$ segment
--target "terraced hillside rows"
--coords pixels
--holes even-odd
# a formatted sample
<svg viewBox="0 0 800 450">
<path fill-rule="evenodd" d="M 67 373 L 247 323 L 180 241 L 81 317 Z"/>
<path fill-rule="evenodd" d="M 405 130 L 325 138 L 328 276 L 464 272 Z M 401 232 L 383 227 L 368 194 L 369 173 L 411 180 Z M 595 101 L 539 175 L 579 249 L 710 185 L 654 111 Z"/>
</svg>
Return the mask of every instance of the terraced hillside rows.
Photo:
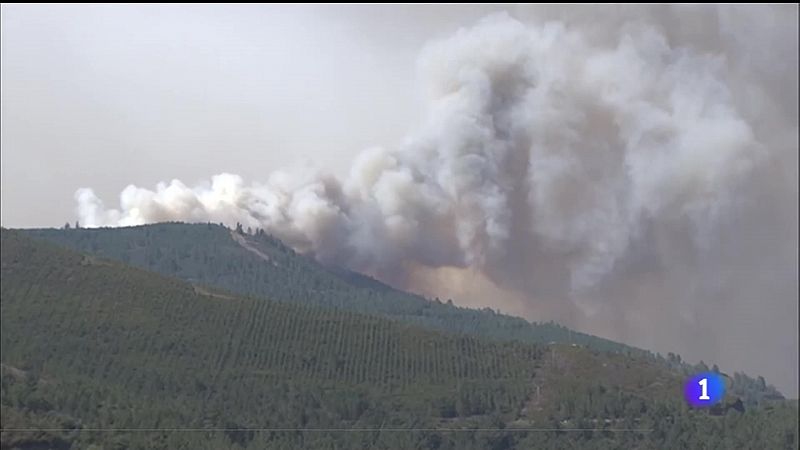
<svg viewBox="0 0 800 450">
<path fill-rule="evenodd" d="M 483 341 L 470 336 L 444 335 L 379 318 L 358 316 L 348 312 L 241 297 L 219 296 L 212 292 L 199 292 L 190 284 L 110 262 L 35 243 L 17 233 L 2 231 L 2 360 L 10 381 L 15 370 L 36 380 L 26 402 L 34 412 L 52 409 L 95 425 L 122 427 L 206 426 L 291 427 L 310 425 L 343 427 L 376 426 L 399 420 L 412 410 L 443 418 L 519 413 L 528 395 L 541 349 L 537 346 Z M 298 397 L 314 404 L 313 413 L 305 408 L 294 410 Z"/>
<path fill-rule="evenodd" d="M 580 344 L 594 349 L 627 352 L 643 352 L 622 344 L 573 331 L 553 323 L 531 323 L 523 319 L 498 313 L 489 309 L 480 310 L 463 308 L 399 291 L 368 277 L 356 273 L 325 268 L 309 258 L 297 254 L 278 240 L 260 231 L 231 230 L 216 224 L 163 223 L 133 227 L 107 229 L 42 229 L 20 230 L 32 236 L 44 238 L 68 247 L 189 281 L 213 286 L 240 294 L 291 302 L 331 307 L 381 316 L 438 330 L 470 334 L 498 339 L 537 343 L 559 342 Z"/>
<path fill-rule="evenodd" d="M 421 448 L 425 449 L 630 448 L 698 448 L 731 448 L 731 444 L 746 443 L 751 448 L 795 448 L 797 404 L 781 401 L 717 413 L 688 410 L 678 396 L 682 374 L 651 358 L 599 352 L 572 345 L 545 346 L 478 338 L 463 334 L 445 334 L 381 318 L 315 306 L 241 297 L 61 248 L 14 231 L 2 230 L 0 313 L 2 448 L 170 448 L 200 449 L 251 448 Z"/>
</svg>

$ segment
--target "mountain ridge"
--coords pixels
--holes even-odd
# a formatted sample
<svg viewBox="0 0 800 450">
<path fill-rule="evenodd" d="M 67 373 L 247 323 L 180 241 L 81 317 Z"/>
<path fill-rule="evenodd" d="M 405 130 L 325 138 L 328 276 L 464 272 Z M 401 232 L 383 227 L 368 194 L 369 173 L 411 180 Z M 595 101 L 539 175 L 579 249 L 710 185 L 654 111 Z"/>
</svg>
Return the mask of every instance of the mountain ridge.
<svg viewBox="0 0 800 450">
<path fill-rule="evenodd" d="M 754 402 L 744 396 L 744 410 L 701 411 L 688 409 L 679 395 L 685 367 L 641 354 L 601 351 L 571 344 L 531 344 L 428 329 L 411 323 L 320 306 L 235 295 L 96 256 L 66 249 L 54 243 L 2 229 L 2 328 L 2 439 L 4 448 L 338 448 L 342 447 L 455 449 L 488 448 L 684 448 L 705 441 L 704 448 L 729 448 L 733 443 L 766 442 L 771 449 L 796 446 L 796 402 L 768 399 L 769 389 L 753 387 Z M 349 433 L 310 433 L 314 430 L 356 430 Z M 194 433 L 166 432 L 165 428 L 199 430 Z M 731 395 L 738 395 L 740 388 L 734 379 Z"/>
<path fill-rule="evenodd" d="M 274 300 L 308 304 L 379 316 L 440 331 L 462 333 L 494 339 L 539 344 L 560 343 L 582 345 L 593 350 L 635 354 L 641 357 L 662 360 L 685 371 L 709 369 L 703 361 L 695 365 L 688 364 L 672 352 L 662 355 L 621 343 L 575 331 L 554 322 L 531 322 L 520 317 L 499 313 L 489 308 L 468 308 L 402 291 L 365 275 L 342 268 L 324 266 L 312 258 L 297 253 L 278 239 L 259 229 L 248 233 L 241 226 L 229 228 L 221 224 L 205 223 L 166 222 L 128 227 L 55 229 L 51 228 L 17 230 L 28 235 L 45 239 L 76 250 L 112 259 L 198 284 L 240 295 L 269 298 Z M 736 371 L 742 385 L 764 384 L 775 395 L 781 395 L 775 388 Z"/>
<path fill-rule="evenodd" d="M 251 234 L 210 223 L 192 224 L 171 222 L 131 227 L 82 229 L 24 229 L 19 231 L 56 242 L 74 249 L 107 257 L 187 280 L 217 286 L 239 294 L 268 296 L 283 301 L 300 301 L 368 313 L 374 313 L 443 330 L 476 333 L 484 336 L 523 340 L 527 342 L 563 342 L 587 345 L 600 350 L 627 351 L 646 351 L 620 343 L 572 330 L 552 322 L 531 322 L 520 317 L 497 313 L 489 308 L 480 309 L 455 306 L 399 290 L 366 275 L 341 268 L 323 266 L 311 258 L 298 254 L 277 239 L 259 230 Z M 306 278 L 313 274 L 312 285 L 287 295 L 274 290 L 268 273 L 283 271 L 283 279 L 295 276 L 291 270 L 302 270 Z M 230 278 L 207 276 L 215 268 L 213 258 L 230 258 L 243 261 L 245 275 L 234 281 Z M 205 255 L 190 256 L 190 248 L 195 245 L 207 247 Z M 331 301 L 326 294 L 341 293 L 343 288 L 348 298 Z M 477 323 L 489 323 L 493 329 L 469 329 Z M 145 243 L 156 250 L 151 254 L 144 254 Z M 127 242 L 138 242 L 142 247 L 127 247 Z M 180 244 L 189 234 L 192 242 Z M 453 320 L 453 316 L 459 320 L 458 324 L 444 322 Z M 250 265 L 264 265 L 255 269 Z M 272 260 L 265 262 L 264 255 Z M 358 289 L 353 295 L 351 288 Z M 162 255 L 171 251 L 175 254 Z"/>
</svg>

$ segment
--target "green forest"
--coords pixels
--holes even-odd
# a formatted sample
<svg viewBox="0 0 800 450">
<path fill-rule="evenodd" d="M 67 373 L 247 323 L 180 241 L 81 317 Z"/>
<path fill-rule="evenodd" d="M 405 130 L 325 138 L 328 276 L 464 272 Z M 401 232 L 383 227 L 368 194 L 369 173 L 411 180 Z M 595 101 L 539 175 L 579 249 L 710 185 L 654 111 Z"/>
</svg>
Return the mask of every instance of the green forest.
<svg viewBox="0 0 800 450">
<path fill-rule="evenodd" d="M 473 334 L 492 338 L 537 343 L 560 342 L 582 344 L 594 349 L 635 352 L 640 351 L 619 343 L 573 331 L 554 323 L 531 323 L 521 318 L 498 313 L 488 308 L 482 310 L 456 307 L 449 300 L 427 299 L 394 289 L 373 279 L 356 273 L 323 267 L 311 258 L 299 255 L 280 241 L 261 230 L 230 229 L 218 224 L 164 223 L 134 227 L 87 229 L 38 229 L 22 230 L 28 235 L 47 239 L 76 250 L 115 260 L 190 282 L 219 288 L 239 294 L 288 302 L 324 306 L 380 316 L 444 331 Z"/>
<path fill-rule="evenodd" d="M 231 230 L 218 225 L 163 224 L 119 229 L 2 231 L 0 301 L 2 362 L 2 448 L 108 449 L 379 448 L 385 449 L 674 448 L 798 448 L 797 400 L 786 400 L 764 380 L 737 373 L 730 377 L 726 403 L 710 410 L 691 410 L 680 397 L 683 379 L 690 371 L 708 369 L 703 363 L 692 367 L 671 353 L 665 357 L 568 330 L 553 323 L 533 323 L 489 310 L 474 310 L 403 293 L 361 275 L 331 271 L 298 254 L 261 231 Z"/>
</svg>

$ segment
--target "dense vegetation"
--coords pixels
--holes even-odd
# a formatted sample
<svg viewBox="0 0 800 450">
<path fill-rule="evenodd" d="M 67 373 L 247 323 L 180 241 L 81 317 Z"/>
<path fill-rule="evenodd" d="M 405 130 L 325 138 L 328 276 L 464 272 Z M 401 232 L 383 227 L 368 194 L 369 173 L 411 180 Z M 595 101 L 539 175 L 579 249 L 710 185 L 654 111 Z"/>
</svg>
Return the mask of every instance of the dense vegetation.
<svg viewBox="0 0 800 450">
<path fill-rule="evenodd" d="M 19 230 L 27 234 L 49 240 L 73 249 L 122 262 L 201 285 L 211 286 L 239 294 L 294 303 L 340 309 L 375 315 L 436 330 L 474 335 L 500 340 L 550 344 L 555 343 L 577 344 L 595 350 L 619 352 L 657 360 L 671 369 L 684 372 L 710 370 L 702 361 L 696 368 L 684 363 L 679 356 L 671 353 L 664 357 L 619 343 L 571 330 L 552 322 L 531 323 L 521 318 L 497 313 L 489 308 L 475 309 L 457 307 L 449 301 L 431 300 L 394 289 L 369 277 L 335 268 L 325 268 L 312 259 L 297 254 L 279 240 L 262 231 L 239 228 L 234 230 L 215 224 L 160 223 L 133 227 L 89 229 L 76 228 Z M 734 391 L 750 406 L 755 405 L 761 397 L 779 398 L 780 394 L 763 380 L 736 373 L 733 382 Z"/>
<path fill-rule="evenodd" d="M 733 392 L 748 393 L 748 407 L 703 411 L 688 410 L 680 398 L 681 382 L 688 367 L 673 356 L 666 360 L 638 354 L 610 353 L 567 344 L 546 345 L 477 337 L 473 334 L 440 332 L 372 315 L 362 315 L 341 309 L 247 297 L 162 276 L 116 262 L 64 249 L 3 229 L 0 294 L 2 365 L 2 447 L 7 448 L 397 448 L 463 449 L 560 448 L 797 448 L 797 403 L 780 400 L 766 384 L 739 375 L 731 380 Z"/>
<path fill-rule="evenodd" d="M 631 352 L 637 350 L 619 343 L 573 331 L 554 323 L 530 323 L 520 318 L 498 313 L 488 308 L 480 310 L 454 306 L 448 301 L 430 300 L 394 289 L 373 279 L 355 273 L 324 268 L 313 260 L 300 255 L 263 231 L 233 230 L 214 224 L 164 223 L 134 227 L 95 229 L 41 229 L 23 230 L 30 235 L 44 238 L 77 250 L 116 260 L 195 283 L 218 287 L 235 293 L 284 301 L 338 308 L 362 313 L 378 315 L 443 331 L 474 334 L 499 339 L 538 343 L 560 342 L 584 345 L 594 349 Z"/>
</svg>

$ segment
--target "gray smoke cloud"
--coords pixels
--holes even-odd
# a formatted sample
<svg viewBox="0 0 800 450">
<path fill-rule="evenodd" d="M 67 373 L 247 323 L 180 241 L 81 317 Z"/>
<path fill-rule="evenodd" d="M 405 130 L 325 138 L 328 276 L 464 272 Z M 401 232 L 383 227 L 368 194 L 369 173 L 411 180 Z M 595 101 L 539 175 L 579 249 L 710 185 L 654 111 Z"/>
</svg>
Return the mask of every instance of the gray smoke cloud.
<svg viewBox="0 0 800 450">
<path fill-rule="evenodd" d="M 426 45 L 417 62 L 429 103 L 425 123 L 399 146 L 367 148 L 356 157 L 347 176 L 338 178 L 312 166 L 273 172 L 262 182 L 247 182 L 234 174 L 217 174 L 206 184 L 190 187 L 175 179 L 152 190 L 130 185 L 121 194 L 119 208 L 107 208 L 90 188 L 75 193 L 81 223 L 88 227 L 133 225 L 170 220 L 223 222 L 263 228 L 318 260 L 368 273 L 397 286 L 429 294 L 453 293 L 469 304 L 500 307 L 535 320 L 555 319 L 587 331 L 664 352 L 677 351 L 690 359 L 717 362 L 725 369 L 765 375 L 791 395 L 797 395 L 797 153 L 797 6 L 619 8 L 612 11 L 544 8 L 531 17 L 526 10 L 489 16 L 450 37 Z"/>
</svg>

